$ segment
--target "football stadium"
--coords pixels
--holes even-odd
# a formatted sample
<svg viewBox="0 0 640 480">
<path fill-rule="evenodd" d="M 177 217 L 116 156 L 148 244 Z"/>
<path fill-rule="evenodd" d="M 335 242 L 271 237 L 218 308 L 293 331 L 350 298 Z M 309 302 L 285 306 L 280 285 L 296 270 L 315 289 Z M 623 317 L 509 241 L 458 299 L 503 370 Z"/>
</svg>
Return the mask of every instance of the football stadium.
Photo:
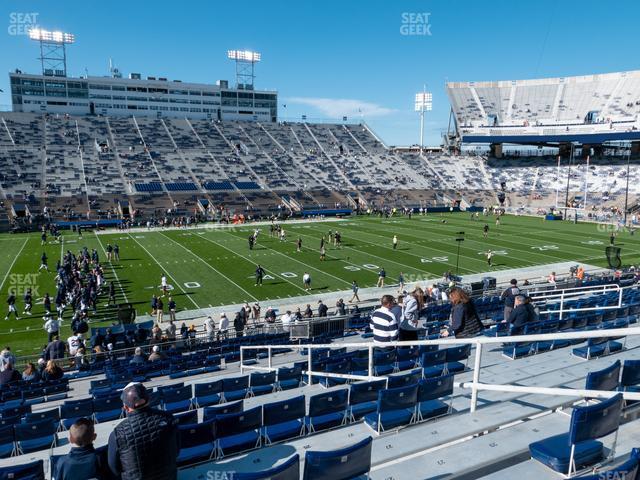
<svg viewBox="0 0 640 480">
<path fill-rule="evenodd" d="M 607 5 L 585 4 L 577 14 L 569 2 L 498 2 L 482 11 L 474 3 L 412 2 L 336 2 L 286 4 L 249 2 L 240 16 L 236 6 L 186 1 L 184 11 L 161 12 L 152 3 L 15 2 L 1 6 L 9 25 L 2 41 L 0 103 L 0 306 L 0 480 L 201 480 L 494 479 L 640 479 L 640 235 L 640 66 L 632 61 L 638 5 L 620 2 L 614 23 Z M 616 51 L 579 29 L 580 20 L 597 17 Z M 494 43 L 493 18 L 502 23 L 510 44 Z M 323 30 L 328 24 L 342 35 L 339 40 Z M 481 65 L 477 50 L 495 60 Z M 570 13 L 577 24 L 559 26 Z"/>
</svg>

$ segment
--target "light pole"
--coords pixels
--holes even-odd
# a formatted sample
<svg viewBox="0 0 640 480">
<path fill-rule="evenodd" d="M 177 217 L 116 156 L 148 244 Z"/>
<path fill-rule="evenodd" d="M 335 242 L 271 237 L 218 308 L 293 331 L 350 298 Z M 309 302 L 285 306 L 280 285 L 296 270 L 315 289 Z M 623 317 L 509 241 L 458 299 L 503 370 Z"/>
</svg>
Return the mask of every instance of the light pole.
<svg viewBox="0 0 640 480">
<path fill-rule="evenodd" d="M 455 233 L 458 235 L 455 240 L 457 243 L 457 247 L 456 268 L 456 276 L 459 276 L 459 260 L 461 243 L 464 241 L 464 237 L 465 231 Z"/>
<path fill-rule="evenodd" d="M 628 200 L 629 186 L 630 164 L 631 151 L 631 147 L 627 151 L 627 159 L 626 182 L 625 194 L 624 215 L 624 224 L 626 227 L 627 221 Z"/>
<path fill-rule="evenodd" d="M 420 153 L 422 153 L 424 145 L 424 111 L 432 111 L 432 93 L 426 91 L 426 86 L 423 86 L 423 92 L 415 94 L 415 111 L 420 112 L 420 116 L 421 120 L 420 125 Z"/>
</svg>

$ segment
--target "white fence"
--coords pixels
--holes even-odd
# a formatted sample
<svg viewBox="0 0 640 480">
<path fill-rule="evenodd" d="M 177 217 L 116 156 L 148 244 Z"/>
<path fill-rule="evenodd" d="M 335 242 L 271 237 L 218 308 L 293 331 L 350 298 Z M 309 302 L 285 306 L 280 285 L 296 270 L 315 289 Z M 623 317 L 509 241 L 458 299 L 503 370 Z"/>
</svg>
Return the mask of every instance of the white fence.
<svg viewBox="0 0 640 480">
<path fill-rule="evenodd" d="M 459 339 L 444 339 L 396 342 L 382 345 L 376 345 L 371 342 L 306 345 L 285 345 L 241 346 L 240 358 L 241 372 L 248 370 L 271 371 L 277 370 L 272 363 L 272 349 L 292 348 L 298 350 L 308 350 L 308 367 L 304 373 L 308 378 L 308 384 L 312 384 L 312 377 L 346 378 L 351 380 L 368 381 L 387 377 L 375 377 L 374 372 L 374 348 L 378 347 L 436 345 L 451 346 L 455 345 L 470 344 L 475 347 L 473 370 L 473 378 L 471 382 L 456 382 L 455 385 L 459 388 L 472 390 L 470 412 L 476 412 L 479 391 L 490 391 L 575 397 L 608 398 L 619 392 L 612 391 L 588 390 L 565 388 L 531 387 L 502 384 L 481 383 L 481 367 L 483 347 L 489 345 L 519 342 L 535 342 L 542 341 L 624 337 L 640 335 L 640 327 L 629 328 L 546 334 L 513 336 L 509 337 L 482 337 Z M 312 351 L 319 349 L 335 349 L 344 347 L 354 349 L 368 348 L 368 375 L 359 375 L 343 374 L 313 371 L 312 364 Z M 267 366 L 249 365 L 243 365 L 244 351 L 252 349 L 267 350 Z M 628 400 L 640 400 L 640 392 L 624 392 L 623 397 Z"/>
</svg>

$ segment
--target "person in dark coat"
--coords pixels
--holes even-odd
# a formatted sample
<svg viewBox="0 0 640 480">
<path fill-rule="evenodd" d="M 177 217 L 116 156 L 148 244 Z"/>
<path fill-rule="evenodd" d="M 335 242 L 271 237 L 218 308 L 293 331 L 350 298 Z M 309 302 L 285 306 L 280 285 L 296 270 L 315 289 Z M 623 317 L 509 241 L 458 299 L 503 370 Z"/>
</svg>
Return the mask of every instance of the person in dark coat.
<svg viewBox="0 0 640 480">
<path fill-rule="evenodd" d="M 7 362 L 4 369 L 0 374 L 0 385 L 3 386 L 10 383 L 16 382 L 22 379 L 22 375 L 16 370 L 14 370 L 12 362 Z"/>
<path fill-rule="evenodd" d="M 72 446 L 68 454 L 60 459 L 56 464 L 54 478 L 57 480 L 70 480 L 87 479 L 106 480 L 109 476 L 106 463 L 95 450 L 93 444 L 96 438 L 93 422 L 86 418 L 80 418 L 69 428 L 69 441 Z"/>
<path fill-rule="evenodd" d="M 245 322 L 241 313 L 237 312 L 234 319 L 234 328 L 236 332 L 236 337 L 242 337 L 244 333 L 245 323 Z"/>
<path fill-rule="evenodd" d="M 178 431 L 178 421 L 169 413 L 154 409 L 149 406 L 149 393 L 142 383 L 130 383 L 123 390 L 121 398 L 127 415 L 114 429 L 109 437 L 108 446 L 108 464 L 113 474 L 122 480 L 177 480 L 177 466 L 176 461 L 180 446 L 180 441 Z"/>
<path fill-rule="evenodd" d="M 453 335 L 457 338 L 464 338 L 473 337 L 481 333 L 484 328 L 479 318 L 473 301 L 465 291 L 460 288 L 454 287 L 450 292 L 449 297 L 452 305 L 450 325 L 449 329 L 440 334 L 445 337 Z"/>
<path fill-rule="evenodd" d="M 52 341 L 47 346 L 44 353 L 44 360 L 59 360 L 64 358 L 65 354 L 65 343 L 59 339 L 59 336 L 55 336 Z"/>
<path fill-rule="evenodd" d="M 526 325 L 537 321 L 537 315 L 533 306 L 530 301 L 530 298 L 522 295 L 518 295 L 515 300 L 515 307 L 510 314 L 509 318 L 507 320 L 512 327 L 522 327 Z"/>
<path fill-rule="evenodd" d="M 320 299 L 318 302 L 318 316 L 321 317 L 325 317 L 327 316 L 328 308 Z"/>
</svg>

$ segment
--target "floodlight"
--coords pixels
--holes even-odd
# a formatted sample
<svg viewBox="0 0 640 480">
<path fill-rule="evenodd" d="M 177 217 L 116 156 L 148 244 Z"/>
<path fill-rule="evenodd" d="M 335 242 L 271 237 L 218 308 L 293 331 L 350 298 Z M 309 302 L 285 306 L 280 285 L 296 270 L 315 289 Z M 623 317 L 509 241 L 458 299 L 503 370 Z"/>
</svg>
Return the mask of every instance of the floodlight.
<svg viewBox="0 0 640 480">
<path fill-rule="evenodd" d="M 75 37 L 73 34 L 67 33 L 60 31 L 50 31 L 42 29 L 36 28 L 29 30 L 29 35 L 30 39 L 38 41 L 62 44 L 71 44 L 75 42 Z"/>
<path fill-rule="evenodd" d="M 259 62 L 261 59 L 261 55 L 260 53 L 247 50 L 229 50 L 227 53 L 229 59 L 232 59 L 238 61 L 255 62 Z"/>
</svg>

